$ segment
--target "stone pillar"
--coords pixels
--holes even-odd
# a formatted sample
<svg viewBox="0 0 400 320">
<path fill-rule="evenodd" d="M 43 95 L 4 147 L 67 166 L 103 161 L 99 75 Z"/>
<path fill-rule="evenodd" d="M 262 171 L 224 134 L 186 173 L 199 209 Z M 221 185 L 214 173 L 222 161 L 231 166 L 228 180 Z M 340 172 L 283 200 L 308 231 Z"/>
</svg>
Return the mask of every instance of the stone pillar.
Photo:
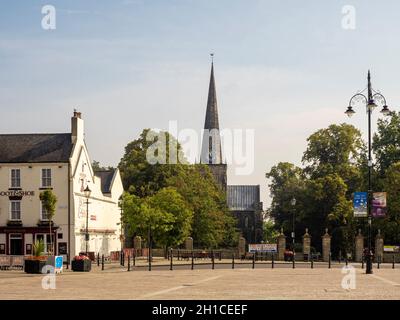
<svg viewBox="0 0 400 320">
<path fill-rule="evenodd" d="M 185 249 L 188 250 L 193 250 L 193 239 L 192 237 L 188 237 L 185 241 Z"/>
<path fill-rule="evenodd" d="M 378 233 L 375 239 L 375 254 L 376 260 L 377 262 L 380 256 L 380 261 L 383 262 L 383 257 L 384 241 L 379 228 Z"/>
<path fill-rule="evenodd" d="M 364 237 L 361 233 L 361 229 L 359 229 L 358 232 L 358 234 L 355 239 L 355 260 L 356 262 L 360 262 L 362 261 L 364 246 Z"/>
<path fill-rule="evenodd" d="M 304 257 L 309 257 L 306 259 L 310 259 L 311 243 L 311 237 L 309 233 L 308 232 L 308 228 L 306 228 L 305 233 L 303 236 L 303 253 Z"/>
<path fill-rule="evenodd" d="M 329 256 L 331 249 L 331 237 L 328 233 L 328 228 L 325 229 L 325 233 L 322 237 L 322 257 L 324 262 L 328 262 L 329 260 Z"/>
<path fill-rule="evenodd" d="M 134 237 L 134 241 L 133 245 L 136 250 L 141 250 L 142 248 L 142 240 L 140 236 L 136 236 Z"/>
<path fill-rule="evenodd" d="M 278 260 L 284 260 L 284 253 L 286 249 L 286 238 L 284 234 L 283 233 L 283 229 L 282 227 L 281 232 L 277 239 L 278 255 Z"/>
<path fill-rule="evenodd" d="M 242 236 L 240 236 L 238 244 L 238 248 L 239 258 L 240 258 L 246 254 L 246 241 L 244 237 Z"/>
</svg>

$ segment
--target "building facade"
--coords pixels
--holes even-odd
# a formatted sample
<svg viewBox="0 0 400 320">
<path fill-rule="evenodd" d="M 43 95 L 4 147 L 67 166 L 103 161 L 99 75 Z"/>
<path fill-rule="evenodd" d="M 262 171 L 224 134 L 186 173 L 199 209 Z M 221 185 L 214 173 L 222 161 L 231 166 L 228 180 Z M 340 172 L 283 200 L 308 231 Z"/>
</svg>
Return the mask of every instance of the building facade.
<svg viewBox="0 0 400 320">
<path fill-rule="evenodd" d="M 0 254 L 15 255 L 31 255 L 36 240 L 44 240 L 46 253 L 53 246 L 55 254 L 71 259 L 80 252 L 86 252 L 86 227 L 89 235 L 88 251 L 107 255 L 112 251 L 119 251 L 121 247 L 121 217 L 118 202 L 123 192 L 123 187 L 118 169 L 94 173 L 84 138 L 84 122 L 79 112 L 74 112 L 71 122 L 71 132 L 56 134 L 0 134 Z M 56 209 L 50 233 L 48 217 L 39 197 L 41 192 L 50 189 L 57 198 Z M 91 191 L 88 199 L 83 190 L 88 187 Z"/>
</svg>

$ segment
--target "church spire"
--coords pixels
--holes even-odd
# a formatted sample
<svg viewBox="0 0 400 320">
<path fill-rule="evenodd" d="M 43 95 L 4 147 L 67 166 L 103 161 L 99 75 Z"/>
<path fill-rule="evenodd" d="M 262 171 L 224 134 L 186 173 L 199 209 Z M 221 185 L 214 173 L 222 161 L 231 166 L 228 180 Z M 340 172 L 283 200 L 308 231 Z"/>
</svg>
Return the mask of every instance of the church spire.
<svg viewBox="0 0 400 320">
<path fill-rule="evenodd" d="M 211 64 L 211 72 L 209 86 L 207 105 L 202 146 L 201 159 L 201 163 L 214 164 L 221 164 L 222 162 L 221 137 L 220 139 L 218 113 L 216 92 L 214 72 L 213 58 L 213 54 L 211 54 L 212 61 Z"/>
</svg>

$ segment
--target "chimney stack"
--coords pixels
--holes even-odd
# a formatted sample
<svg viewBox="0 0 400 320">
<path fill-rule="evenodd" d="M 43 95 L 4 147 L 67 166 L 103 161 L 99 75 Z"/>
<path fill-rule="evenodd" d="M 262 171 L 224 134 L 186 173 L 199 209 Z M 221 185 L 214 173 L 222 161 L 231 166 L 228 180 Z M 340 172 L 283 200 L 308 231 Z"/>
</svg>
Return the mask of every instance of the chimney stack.
<svg viewBox="0 0 400 320">
<path fill-rule="evenodd" d="M 74 110 L 73 116 L 71 119 L 71 131 L 72 143 L 76 143 L 79 141 L 83 141 L 84 137 L 84 122 L 81 117 L 81 112 L 78 112 L 75 108 Z"/>
</svg>

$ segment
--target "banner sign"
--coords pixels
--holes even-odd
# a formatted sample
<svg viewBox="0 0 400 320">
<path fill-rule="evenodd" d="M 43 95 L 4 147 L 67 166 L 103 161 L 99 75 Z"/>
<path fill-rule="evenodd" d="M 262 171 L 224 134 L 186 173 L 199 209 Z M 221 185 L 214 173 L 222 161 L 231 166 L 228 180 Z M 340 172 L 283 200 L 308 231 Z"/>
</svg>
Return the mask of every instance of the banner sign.
<svg viewBox="0 0 400 320">
<path fill-rule="evenodd" d="M 385 245 L 384 248 L 384 252 L 399 252 L 400 247 L 399 246 L 395 246 Z"/>
<path fill-rule="evenodd" d="M 372 207 L 372 216 L 376 218 L 385 217 L 386 215 L 387 208 L 386 203 L 386 192 L 375 192 L 374 194 L 373 192 Z"/>
<path fill-rule="evenodd" d="M 353 203 L 354 211 L 354 217 L 367 217 L 368 215 L 367 208 L 368 196 L 367 192 L 355 192 L 354 195 Z"/>
<path fill-rule="evenodd" d="M 277 251 L 277 244 L 249 244 L 249 251 L 250 253 L 259 252 L 267 252 L 276 253 Z"/>
</svg>

